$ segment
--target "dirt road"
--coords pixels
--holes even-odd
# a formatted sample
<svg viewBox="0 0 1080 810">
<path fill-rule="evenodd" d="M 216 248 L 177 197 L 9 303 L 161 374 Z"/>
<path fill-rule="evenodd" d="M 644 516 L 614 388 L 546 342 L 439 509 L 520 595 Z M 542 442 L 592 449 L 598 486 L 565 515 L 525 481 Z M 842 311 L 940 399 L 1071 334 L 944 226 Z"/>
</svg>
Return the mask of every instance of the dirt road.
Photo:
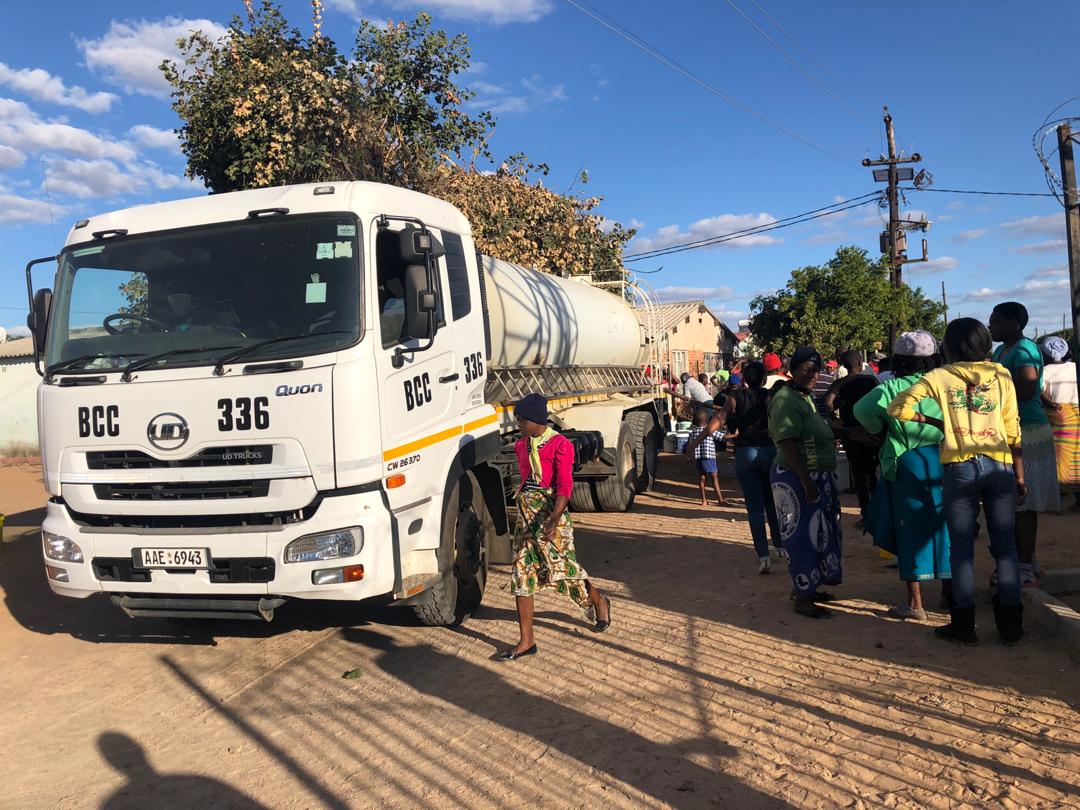
<svg viewBox="0 0 1080 810">
<path fill-rule="evenodd" d="M 1036 625 L 1015 649 L 996 644 L 988 604 L 978 607 L 983 645 L 969 650 L 934 641 L 929 624 L 901 623 L 884 615 L 902 591 L 896 577 L 846 519 L 845 580 L 832 620 L 815 622 L 791 613 L 786 575 L 758 576 L 742 505 L 704 510 L 694 503 L 689 468 L 681 459 L 664 458 L 660 492 L 641 498 L 630 515 L 580 515 L 578 546 L 584 565 L 613 596 L 614 627 L 599 637 L 552 595 L 537 604 L 539 656 L 509 665 L 489 660 L 493 652 L 517 638 L 505 571 L 495 572 L 482 610 L 461 629 L 418 628 L 405 610 L 289 604 L 272 624 L 179 625 L 131 621 L 102 600 L 73 601 L 52 596 L 42 578 L 37 535 L 9 524 L 0 553 L 0 806 L 16 808 L 147 807 L 733 807 L 1060 807 L 1080 804 L 1080 689 L 1076 667 Z M 1045 519 L 1040 557 L 1046 568 L 1076 563 L 1080 516 Z M 30 524 L 41 496 L 32 473 L 0 469 L 0 508 Z M 979 578 L 984 582 L 990 565 L 980 557 Z"/>
</svg>

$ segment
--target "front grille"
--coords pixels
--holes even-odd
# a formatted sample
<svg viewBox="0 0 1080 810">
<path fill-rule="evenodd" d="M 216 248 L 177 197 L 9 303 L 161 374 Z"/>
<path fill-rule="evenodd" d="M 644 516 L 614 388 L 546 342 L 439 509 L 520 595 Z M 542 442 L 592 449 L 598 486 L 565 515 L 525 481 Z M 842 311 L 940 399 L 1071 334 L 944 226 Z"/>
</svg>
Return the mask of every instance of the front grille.
<svg viewBox="0 0 1080 810">
<path fill-rule="evenodd" d="M 95 451 L 87 452 L 87 467 L 92 470 L 111 470 L 209 467 L 260 465 L 272 463 L 273 453 L 273 445 L 256 445 L 252 446 L 232 446 L 208 448 L 186 459 L 176 460 L 167 460 L 155 458 L 139 450 Z"/>
<path fill-rule="evenodd" d="M 228 500 L 267 497 L 269 489 L 270 480 L 205 482 L 110 483 L 93 485 L 96 498 L 103 501 L 185 501 L 208 500 Z"/>
<path fill-rule="evenodd" d="M 212 558 L 208 572 L 211 583 L 220 584 L 253 583 L 263 583 L 272 581 L 275 573 L 275 561 L 270 558 L 238 558 L 216 559 Z M 136 567 L 132 557 L 94 557 L 91 563 L 95 576 L 101 581 L 147 583 L 151 581 L 151 570 Z"/>
</svg>

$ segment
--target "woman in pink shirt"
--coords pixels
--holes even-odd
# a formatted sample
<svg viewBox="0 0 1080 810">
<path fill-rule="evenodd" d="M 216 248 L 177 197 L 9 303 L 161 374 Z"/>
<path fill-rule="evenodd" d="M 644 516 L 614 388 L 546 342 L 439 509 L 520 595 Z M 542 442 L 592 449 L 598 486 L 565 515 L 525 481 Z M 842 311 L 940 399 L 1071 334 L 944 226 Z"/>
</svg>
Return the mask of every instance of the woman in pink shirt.
<svg viewBox="0 0 1080 810">
<path fill-rule="evenodd" d="M 587 573 L 578 562 L 573 539 L 573 525 L 566 510 L 573 485 L 574 447 L 570 440 L 548 426 L 547 399 L 540 394 L 529 394 L 516 404 L 515 413 L 522 436 L 515 445 L 522 484 L 517 496 L 518 517 L 514 537 L 514 560 L 511 573 L 511 590 L 516 598 L 520 635 L 518 645 L 497 655 L 498 660 L 509 661 L 538 652 L 533 635 L 534 594 L 540 589 L 551 588 L 571 599 L 595 625 L 595 631 L 602 632 L 610 626 L 610 601 L 589 581 Z"/>
</svg>

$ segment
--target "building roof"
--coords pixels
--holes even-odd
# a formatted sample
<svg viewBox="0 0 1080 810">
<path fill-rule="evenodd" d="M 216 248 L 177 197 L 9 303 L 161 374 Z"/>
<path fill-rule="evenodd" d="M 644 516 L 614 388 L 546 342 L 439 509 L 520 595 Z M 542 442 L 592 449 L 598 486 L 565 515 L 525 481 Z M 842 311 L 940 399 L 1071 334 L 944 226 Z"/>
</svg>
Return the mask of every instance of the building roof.
<svg viewBox="0 0 1080 810">
<path fill-rule="evenodd" d="M 4 342 L 0 342 L 0 358 L 29 357 L 33 357 L 33 341 L 28 337 L 10 339 Z"/>
<path fill-rule="evenodd" d="M 703 310 L 709 314 L 728 334 L 734 335 L 731 329 L 706 306 L 703 300 L 695 300 L 693 301 L 676 302 L 661 304 L 656 307 L 657 323 L 660 332 L 666 333 L 685 322 L 686 318 L 691 316 Z"/>
</svg>

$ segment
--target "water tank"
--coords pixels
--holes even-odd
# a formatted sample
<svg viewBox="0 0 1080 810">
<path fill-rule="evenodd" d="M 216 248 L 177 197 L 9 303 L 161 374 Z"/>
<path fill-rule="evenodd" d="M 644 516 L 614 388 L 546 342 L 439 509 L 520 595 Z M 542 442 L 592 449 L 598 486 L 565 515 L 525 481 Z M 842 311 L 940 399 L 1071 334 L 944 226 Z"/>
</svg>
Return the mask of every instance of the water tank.
<svg viewBox="0 0 1080 810">
<path fill-rule="evenodd" d="M 491 364 L 495 366 L 593 366 L 602 365 L 639 366 L 646 356 L 643 329 L 635 310 L 615 294 L 580 282 L 543 273 L 484 255 L 483 262 L 487 290 L 492 353 Z"/>
</svg>

